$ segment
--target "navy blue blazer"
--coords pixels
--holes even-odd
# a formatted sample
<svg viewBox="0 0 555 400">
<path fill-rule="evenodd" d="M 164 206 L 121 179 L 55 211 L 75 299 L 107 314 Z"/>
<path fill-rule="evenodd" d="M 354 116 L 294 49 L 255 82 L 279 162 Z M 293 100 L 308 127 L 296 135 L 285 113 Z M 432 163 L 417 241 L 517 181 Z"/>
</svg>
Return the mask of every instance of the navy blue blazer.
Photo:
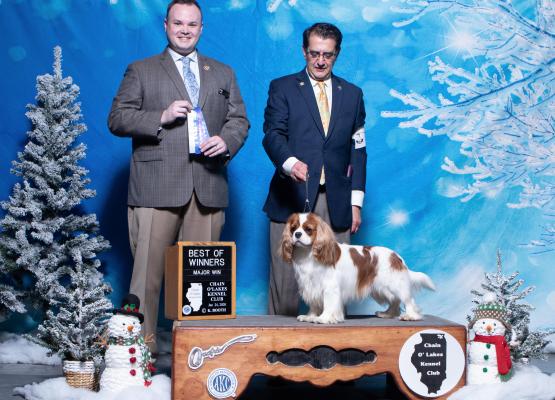
<svg viewBox="0 0 555 400">
<path fill-rule="evenodd" d="M 352 226 L 351 190 L 365 191 L 366 173 L 366 147 L 355 143 L 353 135 L 358 129 L 364 127 L 365 119 L 365 111 L 361 89 L 339 77 L 332 75 L 332 108 L 327 137 L 324 132 L 313 89 L 305 69 L 300 72 L 273 80 L 270 84 L 267 104 L 265 112 L 263 147 L 276 168 L 271 182 L 269 192 L 263 209 L 271 220 L 284 223 L 293 212 L 303 212 L 306 195 L 305 183 L 297 183 L 283 171 L 282 165 L 290 157 L 295 157 L 308 165 L 309 176 L 308 187 L 308 195 L 312 209 L 317 196 L 322 165 L 325 169 L 327 199 L 331 223 L 335 230 L 344 230 Z"/>
</svg>

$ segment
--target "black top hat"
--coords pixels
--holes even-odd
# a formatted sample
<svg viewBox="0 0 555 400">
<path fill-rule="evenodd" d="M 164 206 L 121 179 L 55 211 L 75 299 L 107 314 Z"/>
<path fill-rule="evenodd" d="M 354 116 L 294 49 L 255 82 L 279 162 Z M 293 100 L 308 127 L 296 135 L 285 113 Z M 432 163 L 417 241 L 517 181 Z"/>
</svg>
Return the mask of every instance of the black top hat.
<svg viewBox="0 0 555 400">
<path fill-rule="evenodd" d="M 126 295 L 123 299 L 121 303 L 121 307 L 119 309 L 115 308 L 112 313 L 116 314 L 131 315 L 137 317 L 142 324 L 144 320 L 144 315 L 139 312 L 140 303 L 140 299 L 135 295 L 130 293 Z"/>
</svg>

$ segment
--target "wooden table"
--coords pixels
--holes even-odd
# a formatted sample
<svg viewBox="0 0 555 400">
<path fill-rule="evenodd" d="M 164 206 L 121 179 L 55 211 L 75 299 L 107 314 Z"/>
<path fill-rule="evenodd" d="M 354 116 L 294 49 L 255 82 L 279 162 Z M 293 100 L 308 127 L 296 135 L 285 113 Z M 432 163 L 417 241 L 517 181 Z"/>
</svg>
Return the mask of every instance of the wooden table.
<svg viewBox="0 0 555 400">
<path fill-rule="evenodd" d="M 413 335 L 427 329 L 440 330 L 451 335 L 465 352 L 466 330 L 464 326 L 434 316 L 425 316 L 423 320 L 410 322 L 372 317 L 349 318 L 343 323 L 335 325 L 322 325 L 299 322 L 294 317 L 276 316 L 239 316 L 234 320 L 175 321 L 173 329 L 172 400 L 227 398 L 209 393 L 207 381 L 220 373 L 222 368 L 236 377 L 236 384 L 231 390 L 230 398 L 243 392 L 254 374 L 264 374 L 268 376 L 278 376 L 297 382 L 308 381 L 318 386 L 327 386 L 338 380 L 354 380 L 362 376 L 388 373 L 400 390 L 410 399 L 434 398 L 443 399 L 465 384 L 464 372 L 452 390 L 438 397 L 421 396 L 412 391 L 402 379 L 399 364 L 399 354 L 406 341 Z M 230 380 L 224 375 L 217 379 L 223 379 L 224 389 L 228 388 Z M 227 342 L 234 339 L 235 343 L 223 346 Z"/>
</svg>

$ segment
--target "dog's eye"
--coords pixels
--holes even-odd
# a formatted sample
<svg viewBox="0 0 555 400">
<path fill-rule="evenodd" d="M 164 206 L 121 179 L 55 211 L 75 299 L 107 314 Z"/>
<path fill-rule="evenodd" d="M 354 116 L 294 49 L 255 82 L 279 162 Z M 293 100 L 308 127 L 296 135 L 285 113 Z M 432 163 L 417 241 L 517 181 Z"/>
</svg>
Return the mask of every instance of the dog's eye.
<svg viewBox="0 0 555 400">
<path fill-rule="evenodd" d="M 312 228 L 306 228 L 304 229 L 307 234 L 310 235 L 312 234 L 313 230 Z"/>
</svg>

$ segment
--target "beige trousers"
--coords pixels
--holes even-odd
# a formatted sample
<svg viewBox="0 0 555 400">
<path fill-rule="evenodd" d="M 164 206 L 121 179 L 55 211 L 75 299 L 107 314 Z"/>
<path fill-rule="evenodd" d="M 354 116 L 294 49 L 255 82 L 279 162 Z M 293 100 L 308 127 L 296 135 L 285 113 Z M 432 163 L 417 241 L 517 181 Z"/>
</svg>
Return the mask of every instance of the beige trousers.
<svg viewBox="0 0 555 400">
<path fill-rule="evenodd" d="M 269 302 L 268 311 L 270 315 L 282 315 L 297 316 L 299 303 L 299 291 L 292 265 L 284 262 L 278 254 L 278 250 L 280 244 L 285 223 L 270 221 L 270 254 L 271 252 L 270 264 L 269 293 L 268 298 Z M 317 214 L 330 225 L 330 222 L 326 194 L 324 192 L 318 194 L 314 207 L 313 212 Z M 343 231 L 334 231 L 337 242 L 350 243 L 350 229 Z"/>
<path fill-rule="evenodd" d="M 218 241 L 225 221 L 225 215 L 222 209 L 209 208 L 201 205 L 193 192 L 191 200 L 187 205 L 180 207 L 164 208 L 128 207 L 128 224 L 130 245 L 134 260 L 130 289 L 130 293 L 137 295 L 141 301 L 140 310 L 145 316 L 142 332 L 145 337 L 156 334 L 160 293 L 165 267 L 165 251 L 168 246 L 172 246 L 176 240 L 183 241 Z M 156 352 L 157 348 L 155 343 L 150 345 L 151 351 Z"/>
</svg>

